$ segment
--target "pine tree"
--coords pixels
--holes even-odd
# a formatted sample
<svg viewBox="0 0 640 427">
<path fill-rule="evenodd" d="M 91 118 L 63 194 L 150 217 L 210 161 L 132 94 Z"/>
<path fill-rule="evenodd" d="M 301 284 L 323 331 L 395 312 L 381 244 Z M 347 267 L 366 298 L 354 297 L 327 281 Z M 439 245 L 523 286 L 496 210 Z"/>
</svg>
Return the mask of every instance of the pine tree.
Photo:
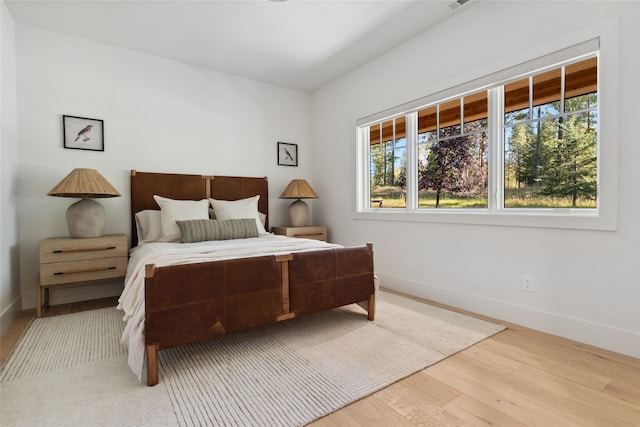
<svg viewBox="0 0 640 427">
<path fill-rule="evenodd" d="M 592 125 L 588 113 L 565 116 L 563 122 L 559 124 L 560 130 L 558 137 L 554 140 L 555 145 L 551 159 L 542 167 L 540 181 L 541 187 L 540 194 L 558 197 L 571 197 L 572 207 L 576 207 L 578 199 L 595 199 L 597 190 L 596 132 Z"/>
</svg>

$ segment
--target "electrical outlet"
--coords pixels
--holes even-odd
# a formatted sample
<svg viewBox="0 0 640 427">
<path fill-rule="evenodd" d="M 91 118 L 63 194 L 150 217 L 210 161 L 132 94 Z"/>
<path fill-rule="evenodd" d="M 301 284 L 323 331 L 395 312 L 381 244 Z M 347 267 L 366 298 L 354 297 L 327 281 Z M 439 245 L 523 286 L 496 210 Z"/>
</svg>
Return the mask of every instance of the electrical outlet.
<svg viewBox="0 0 640 427">
<path fill-rule="evenodd" d="M 525 291 L 532 292 L 533 290 L 533 276 L 529 275 L 523 275 L 522 278 L 522 289 Z"/>
</svg>

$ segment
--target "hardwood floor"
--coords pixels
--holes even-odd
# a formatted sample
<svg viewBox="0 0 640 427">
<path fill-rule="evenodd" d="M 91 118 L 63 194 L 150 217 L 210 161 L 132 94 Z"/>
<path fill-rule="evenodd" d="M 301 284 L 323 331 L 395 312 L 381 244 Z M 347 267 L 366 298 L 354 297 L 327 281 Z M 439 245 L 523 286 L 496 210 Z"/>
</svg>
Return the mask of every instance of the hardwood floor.
<svg viewBox="0 0 640 427">
<path fill-rule="evenodd" d="M 507 426 L 511 427 L 524 426 L 640 426 L 640 360 L 507 323 L 508 329 L 451 357 L 310 424 L 314 427 L 337 426 Z M 35 315 L 35 310 L 26 310 L 1 338 L 2 362 L 4 361 L 28 324 Z M 47 316 L 94 308 L 115 305 L 115 299 L 105 299 L 52 307 Z M 476 317 L 497 321 L 489 318 L 453 309 Z M 415 298 L 421 301 L 446 308 L 453 308 Z"/>
</svg>

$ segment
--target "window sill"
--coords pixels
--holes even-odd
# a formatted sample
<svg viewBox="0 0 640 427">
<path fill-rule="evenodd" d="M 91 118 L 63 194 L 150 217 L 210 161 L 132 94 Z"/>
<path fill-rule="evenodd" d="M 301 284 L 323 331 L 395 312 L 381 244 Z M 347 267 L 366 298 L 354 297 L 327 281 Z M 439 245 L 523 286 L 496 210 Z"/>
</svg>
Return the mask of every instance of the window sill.
<svg viewBox="0 0 640 427">
<path fill-rule="evenodd" d="M 498 212 L 490 212 L 486 210 L 458 210 L 452 211 L 451 209 L 410 211 L 403 209 L 396 209 L 374 208 L 355 212 L 353 218 L 357 220 L 438 223 L 522 227 L 616 231 L 617 227 L 615 216 L 609 215 L 605 212 L 593 210 L 552 209 L 542 212 L 529 209 L 516 209 L 502 210 Z"/>
</svg>

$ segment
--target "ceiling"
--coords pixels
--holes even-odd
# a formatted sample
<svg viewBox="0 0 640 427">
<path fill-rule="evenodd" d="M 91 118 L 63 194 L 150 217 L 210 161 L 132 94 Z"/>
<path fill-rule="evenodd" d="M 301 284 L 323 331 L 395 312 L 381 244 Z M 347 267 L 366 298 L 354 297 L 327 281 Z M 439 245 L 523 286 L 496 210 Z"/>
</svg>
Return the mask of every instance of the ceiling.
<svg viewBox="0 0 640 427">
<path fill-rule="evenodd" d="M 174 0 L 111 1 L 5 0 L 15 22 L 35 26 L 201 67 L 307 92 L 312 92 L 405 41 L 450 17 L 458 11 L 450 8 L 454 0 L 421 0 L 415 1 L 393 0 L 303 0 L 271 1 L 267 0 L 201 1 Z"/>
</svg>

